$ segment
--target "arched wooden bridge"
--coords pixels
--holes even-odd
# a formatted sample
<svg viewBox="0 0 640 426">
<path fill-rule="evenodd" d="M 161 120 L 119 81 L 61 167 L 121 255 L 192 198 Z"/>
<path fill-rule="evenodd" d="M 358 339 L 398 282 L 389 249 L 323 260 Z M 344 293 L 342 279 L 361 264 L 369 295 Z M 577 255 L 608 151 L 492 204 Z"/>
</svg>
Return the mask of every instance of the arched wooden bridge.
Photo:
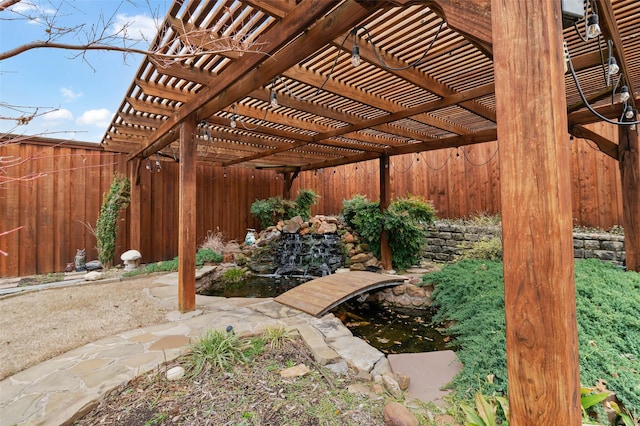
<svg viewBox="0 0 640 426">
<path fill-rule="evenodd" d="M 337 273 L 312 280 L 296 287 L 276 297 L 275 301 L 313 315 L 319 317 L 340 304 L 352 298 L 376 289 L 402 284 L 407 278 L 403 276 L 398 276 L 362 271 L 352 271 L 341 273 Z"/>
</svg>

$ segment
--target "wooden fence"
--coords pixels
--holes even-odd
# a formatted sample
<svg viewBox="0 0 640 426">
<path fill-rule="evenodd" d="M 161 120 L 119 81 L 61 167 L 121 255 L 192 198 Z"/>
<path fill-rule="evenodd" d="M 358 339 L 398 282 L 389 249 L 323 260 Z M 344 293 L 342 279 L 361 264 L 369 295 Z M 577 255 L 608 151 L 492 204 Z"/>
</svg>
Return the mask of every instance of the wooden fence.
<svg viewBox="0 0 640 426">
<path fill-rule="evenodd" d="M 441 150 L 391 158 L 391 187 L 392 197 L 403 197 L 409 194 L 419 194 L 432 201 L 438 212 L 439 217 L 446 218 L 468 217 L 478 213 L 496 214 L 500 212 L 499 154 L 497 141 L 455 149 Z M 622 204 L 620 175 L 617 161 L 599 151 L 593 142 L 575 138 L 571 143 L 572 164 L 566 164 L 572 171 L 573 187 L 572 196 L 573 214 L 575 225 L 607 229 L 622 223 Z M 340 212 L 341 200 L 350 198 L 354 194 L 363 194 L 374 200 L 379 199 L 379 161 L 368 162 L 304 173 L 295 182 L 291 194 L 301 188 L 312 188 L 322 196 L 317 206 L 313 209 L 314 213 Z M 603 124 L 589 127 L 612 141 L 617 141 L 617 128 Z"/>
<path fill-rule="evenodd" d="M 20 230 L 0 237 L 0 249 L 7 252 L 9 256 L 0 256 L 0 277 L 20 276 L 60 271 L 73 260 L 77 249 L 86 248 L 88 260 L 97 258 L 95 239 L 86 225 L 95 225 L 104 192 L 108 192 L 115 173 L 126 174 L 127 168 L 125 155 L 104 152 L 95 145 L 37 139 L 28 143 L 0 145 L 0 157 L 22 159 L 19 165 L 0 169 L 6 178 L 21 177 L 28 179 L 14 181 L 0 180 L 0 233 L 22 226 Z M 496 142 L 460 148 L 393 157 L 390 162 L 392 197 L 403 197 L 409 194 L 419 194 L 432 201 L 440 218 L 466 217 L 479 213 L 495 214 L 500 210 L 499 158 Z M 248 212 L 253 201 L 282 194 L 283 180 L 271 171 L 236 168 L 221 169 L 202 164 L 198 165 L 197 225 L 197 241 L 202 242 L 209 232 L 222 232 L 227 239 L 243 239 L 247 228 L 258 228 L 258 223 Z M 128 229 L 129 211 L 122 215 L 116 257 L 129 248 L 140 249 L 144 262 L 170 259 L 177 255 L 178 227 L 178 163 L 163 160 L 160 173 L 150 173 L 143 162 L 140 170 L 142 247 L 130 247 Z M 576 224 L 607 229 L 622 222 L 620 178 L 617 162 L 596 150 L 593 142 L 575 139 L 571 144 L 573 184 L 573 214 Z M 343 200 L 361 193 L 376 201 L 379 196 L 379 161 L 361 163 L 300 174 L 292 188 L 293 196 L 299 188 L 312 189 L 322 197 L 312 209 L 313 214 L 338 214 Z M 594 130 L 616 141 L 615 129 L 603 126 Z"/>
</svg>

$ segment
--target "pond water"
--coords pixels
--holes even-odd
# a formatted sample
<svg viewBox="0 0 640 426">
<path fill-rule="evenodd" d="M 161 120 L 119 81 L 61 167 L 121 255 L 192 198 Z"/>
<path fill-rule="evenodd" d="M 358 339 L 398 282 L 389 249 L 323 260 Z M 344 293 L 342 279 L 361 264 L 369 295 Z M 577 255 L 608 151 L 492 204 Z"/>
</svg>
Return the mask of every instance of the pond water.
<svg viewBox="0 0 640 426">
<path fill-rule="evenodd" d="M 421 310 L 408 310 L 400 308 L 389 308 L 374 302 L 359 302 L 353 300 L 344 303 L 331 311 L 349 328 L 354 335 L 366 341 L 372 346 L 386 354 L 395 353 L 408 353 L 436 351 L 445 349 L 447 338 L 440 333 L 437 328 L 431 325 L 431 316 L 429 311 Z M 302 278 L 274 277 L 255 277 L 238 283 L 223 285 L 213 289 L 206 295 L 228 297 L 275 297 L 302 283 L 307 280 Z"/>
</svg>

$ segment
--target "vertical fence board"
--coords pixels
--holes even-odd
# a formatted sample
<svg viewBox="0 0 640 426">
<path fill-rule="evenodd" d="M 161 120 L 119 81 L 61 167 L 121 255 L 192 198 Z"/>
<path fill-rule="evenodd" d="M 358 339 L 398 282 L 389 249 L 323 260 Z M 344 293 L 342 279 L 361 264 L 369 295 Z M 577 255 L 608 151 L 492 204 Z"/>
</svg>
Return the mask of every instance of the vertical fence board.
<svg viewBox="0 0 640 426">
<path fill-rule="evenodd" d="M 67 148 L 56 148 L 56 155 L 54 159 L 54 167 L 56 171 L 54 182 L 54 240 L 53 251 L 55 270 L 62 270 L 66 264 L 73 261 L 73 256 L 68 246 L 65 241 L 69 233 L 69 220 L 70 216 L 69 193 L 69 174 L 71 150 Z"/>
<path fill-rule="evenodd" d="M 20 230 L 20 240 L 19 263 L 20 275 L 28 275 L 35 274 L 37 270 L 35 246 L 36 248 L 36 217 L 37 211 L 33 208 L 36 204 L 36 180 L 25 180 L 18 183 L 20 190 L 20 214 L 22 225 L 25 227 Z M 34 153 L 38 151 L 32 146 L 28 146 L 23 151 L 21 156 L 24 161 L 20 167 L 20 176 L 29 176 L 37 171 L 36 163 L 33 159 Z"/>
<path fill-rule="evenodd" d="M 15 229 L 23 225 L 20 214 L 19 183 L 11 182 L 6 182 L 0 188 L 0 233 L 7 232 Z M 0 277 L 18 275 L 20 254 L 20 231 L 14 231 L 0 238 L 0 249 L 7 253 L 7 256 L 0 255 Z M 7 157 L 11 161 L 21 157 L 20 146 L 16 144 L 0 147 L 0 155 Z M 19 176 L 19 167 L 7 167 L 5 170 L 8 178 L 15 178 Z"/>
<path fill-rule="evenodd" d="M 51 256 L 55 244 L 54 239 L 54 179 L 57 177 L 54 170 L 53 153 L 54 147 L 47 150 L 43 151 L 36 161 L 38 170 L 43 170 L 46 175 L 35 181 L 36 194 L 36 230 L 37 234 L 36 251 L 36 273 L 45 273 L 54 270 L 54 256 Z"/>
</svg>

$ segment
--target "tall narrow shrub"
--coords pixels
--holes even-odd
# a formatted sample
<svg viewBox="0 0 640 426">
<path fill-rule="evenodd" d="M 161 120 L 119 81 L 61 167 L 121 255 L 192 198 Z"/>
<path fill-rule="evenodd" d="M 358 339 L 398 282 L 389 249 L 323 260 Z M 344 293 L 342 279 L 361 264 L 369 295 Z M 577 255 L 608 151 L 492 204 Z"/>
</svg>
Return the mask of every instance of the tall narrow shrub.
<svg viewBox="0 0 640 426">
<path fill-rule="evenodd" d="M 104 195 L 102 204 L 96 224 L 95 234 L 97 240 L 98 260 L 106 267 L 112 266 L 115 253 L 118 226 L 118 217 L 120 211 L 128 206 L 130 201 L 130 182 L 125 176 L 119 176 L 116 172 L 109 192 Z"/>
</svg>

